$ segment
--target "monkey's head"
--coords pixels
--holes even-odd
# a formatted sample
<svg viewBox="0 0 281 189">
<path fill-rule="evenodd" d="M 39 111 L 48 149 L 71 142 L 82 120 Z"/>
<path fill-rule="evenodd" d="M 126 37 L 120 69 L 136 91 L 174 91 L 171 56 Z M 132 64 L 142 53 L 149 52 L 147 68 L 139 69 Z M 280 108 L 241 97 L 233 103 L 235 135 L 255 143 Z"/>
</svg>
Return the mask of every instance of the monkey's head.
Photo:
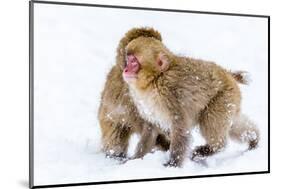
<svg viewBox="0 0 281 189">
<path fill-rule="evenodd" d="M 171 54 L 168 49 L 164 46 L 162 42 L 154 38 L 148 37 L 140 37 L 133 40 L 126 46 L 126 63 L 125 68 L 123 71 L 123 77 L 126 82 L 130 85 L 132 85 L 142 89 L 146 88 L 156 79 L 164 72 L 168 70 L 170 65 L 169 57 Z"/>
<path fill-rule="evenodd" d="M 133 28 L 128 31 L 120 41 L 117 50 L 117 62 L 122 70 L 124 69 L 124 62 L 126 58 L 125 55 L 126 57 L 125 49 L 128 44 L 133 40 L 140 37 L 148 37 L 153 38 L 160 41 L 162 40 L 161 34 L 156 30 L 154 28 L 148 27 L 140 27 L 136 28 Z"/>
</svg>

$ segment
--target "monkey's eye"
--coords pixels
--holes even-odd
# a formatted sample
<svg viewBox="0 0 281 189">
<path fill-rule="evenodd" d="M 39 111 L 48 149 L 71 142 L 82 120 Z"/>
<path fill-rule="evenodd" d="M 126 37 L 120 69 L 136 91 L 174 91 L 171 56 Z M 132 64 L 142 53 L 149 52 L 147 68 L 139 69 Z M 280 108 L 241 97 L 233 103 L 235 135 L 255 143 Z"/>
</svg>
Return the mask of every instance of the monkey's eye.
<svg viewBox="0 0 281 189">
<path fill-rule="evenodd" d="M 128 63 L 128 56 L 130 56 L 132 54 L 130 53 L 126 50 L 125 57 L 124 66 L 126 67 Z"/>
<path fill-rule="evenodd" d="M 126 67 L 128 63 L 127 56 L 126 54 L 124 64 L 125 68 Z"/>
<path fill-rule="evenodd" d="M 127 52 L 125 58 L 125 65 L 126 67 L 128 63 L 134 61 L 133 59 L 134 58 L 135 59 L 136 59 L 134 55 L 131 53 Z M 132 58 L 132 57 L 133 57 L 133 58 Z"/>
</svg>

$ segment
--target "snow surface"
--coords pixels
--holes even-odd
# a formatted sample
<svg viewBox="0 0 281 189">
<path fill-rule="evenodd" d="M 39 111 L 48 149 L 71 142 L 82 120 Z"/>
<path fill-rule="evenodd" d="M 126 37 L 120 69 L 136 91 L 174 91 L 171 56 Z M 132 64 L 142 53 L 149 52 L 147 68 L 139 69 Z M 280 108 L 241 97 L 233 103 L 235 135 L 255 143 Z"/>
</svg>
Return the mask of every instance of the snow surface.
<svg viewBox="0 0 281 189">
<path fill-rule="evenodd" d="M 34 89 L 34 157 L 35 185 L 120 180 L 213 174 L 222 173 L 230 173 L 267 170 L 267 136 L 268 128 L 267 89 L 268 77 L 267 58 L 267 20 L 262 18 L 256 18 L 164 12 L 114 9 L 57 5 L 35 4 L 35 14 Z M 242 109 L 258 126 L 261 132 L 261 140 L 260 147 L 256 150 L 244 153 L 246 146 L 230 142 L 225 151 L 207 159 L 204 163 L 200 164 L 190 161 L 187 157 L 183 168 L 166 168 L 161 165 L 168 159 L 168 153 L 158 151 L 148 154 L 142 159 L 133 160 L 121 165 L 117 160 L 108 159 L 100 150 L 100 130 L 97 115 L 100 96 L 105 80 L 106 75 L 114 63 L 115 55 L 115 50 L 120 39 L 131 27 L 151 26 L 160 31 L 168 48 L 179 54 L 215 61 L 226 68 L 237 70 L 245 70 L 251 73 L 252 83 L 248 86 L 241 86 L 243 98 Z M 192 147 L 205 142 L 196 128 L 193 132 Z M 133 136 L 130 141 L 129 153 L 132 154 L 138 140 L 138 136 Z"/>
</svg>

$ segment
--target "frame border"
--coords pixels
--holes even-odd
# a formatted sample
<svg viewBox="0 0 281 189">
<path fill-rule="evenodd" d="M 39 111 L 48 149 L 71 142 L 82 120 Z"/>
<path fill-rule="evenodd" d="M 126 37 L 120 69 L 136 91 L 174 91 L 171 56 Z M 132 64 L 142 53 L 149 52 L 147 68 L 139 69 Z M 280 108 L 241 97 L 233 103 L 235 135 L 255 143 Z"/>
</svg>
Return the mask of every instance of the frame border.
<svg viewBox="0 0 281 189">
<path fill-rule="evenodd" d="M 29 3 L 29 188 L 33 189 L 36 188 L 49 188 L 58 187 L 81 186 L 89 185 L 108 184 L 122 183 L 137 182 L 154 181 L 169 180 L 180 179 L 203 178 L 215 177 L 232 176 L 246 175 L 261 174 L 266 174 L 270 173 L 270 16 L 268 15 L 248 14 L 217 12 L 202 11 L 169 9 L 156 8 L 124 6 L 108 5 L 94 4 L 84 3 L 62 2 L 50 1 L 30 0 Z M 248 17 L 263 18 L 267 19 L 268 29 L 268 167 L 266 171 L 247 172 L 233 173 L 216 174 L 206 175 L 194 175 L 190 176 L 170 177 L 153 178 L 143 179 L 132 179 L 128 180 L 106 181 L 90 182 L 76 183 L 56 184 L 46 185 L 34 185 L 34 4 L 49 4 L 58 5 L 77 6 L 96 7 L 105 8 L 128 9 L 151 11 L 172 12 L 186 13 L 201 14 L 216 15 L 233 16 Z"/>
<path fill-rule="evenodd" d="M 32 188 L 34 187 L 34 102 L 34 85 L 33 87 L 34 79 L 34 68 L 33 70 L 34 62 L 34 5 L 33 1 L 29 1 L 29 187 Z"/>
</svg>

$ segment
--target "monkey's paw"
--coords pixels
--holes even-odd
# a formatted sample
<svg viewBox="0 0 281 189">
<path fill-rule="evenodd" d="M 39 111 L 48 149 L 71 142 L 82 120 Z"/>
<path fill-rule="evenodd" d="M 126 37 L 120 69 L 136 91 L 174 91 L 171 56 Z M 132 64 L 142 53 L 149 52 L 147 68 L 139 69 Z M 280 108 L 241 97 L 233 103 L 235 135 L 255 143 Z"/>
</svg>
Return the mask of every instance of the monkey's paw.
<svg viewBox="0 0 281 189">
<path fill-rule="evenodd" d="M 109 152 L 111 153 L 106 153 L 106 158 L 109 158 L 117 160 L 121 162 L 128 160 L 127 159 L 126 154 L 124 153 L 115 153 Z"/>
<path fill-rule="evenodd" d="M 163 164 L 165 167 L 180 167 L 180 163 L 174 160 L 169 160 L 167 163 Z"/>
<path fill-rule="evenodd" d="M 206 157 L 213 154 L 214 152 L 210 146 L 209 145 L 205 145 L 203 146 L 199 146 L 193 151 L 191 159 L 194 161 L 197 161 L 206 159 Z"/>
</svg>

